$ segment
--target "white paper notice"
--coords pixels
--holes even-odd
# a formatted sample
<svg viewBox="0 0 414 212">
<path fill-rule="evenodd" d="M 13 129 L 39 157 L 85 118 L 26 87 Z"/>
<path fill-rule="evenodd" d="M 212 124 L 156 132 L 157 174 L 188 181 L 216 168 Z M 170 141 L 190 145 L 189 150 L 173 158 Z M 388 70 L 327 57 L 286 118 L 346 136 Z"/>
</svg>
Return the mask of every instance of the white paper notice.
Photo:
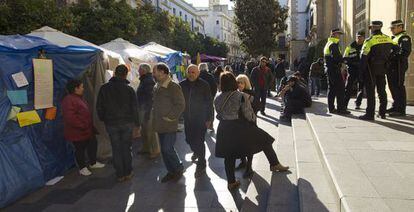
<svg viewBox="0 0 414 212">
<path fill-rule="evenodd" d="M 35 109 L 42 109 L 49 108 L 53 107 L 53 64 L 52 60 L 48 59 L 33 59 L 34 77 L 34 103 Z"/>
<path fill-rule="evenodd" d="M 27 86 L 29 84 L 26 77 L 25 76 L 23 72 L 17 72 L 19 73 L 12 74 L 12 77 L 15 82 L 17 86 L 17 87 L 21 88 L 19 87 Z"/>
</svg>

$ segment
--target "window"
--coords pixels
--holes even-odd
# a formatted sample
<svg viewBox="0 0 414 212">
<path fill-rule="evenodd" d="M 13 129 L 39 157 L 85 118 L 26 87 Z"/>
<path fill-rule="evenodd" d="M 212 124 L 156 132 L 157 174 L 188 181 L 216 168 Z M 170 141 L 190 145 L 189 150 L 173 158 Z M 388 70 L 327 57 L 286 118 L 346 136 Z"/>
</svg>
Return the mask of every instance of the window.
<svg viewBox="0 0 414 212">
<path fill-rule="evenodd" d="M 182 16 L 182 12 L 180 10 L 179 15 L 181 18 Z"/>
<path fill-rule="evenodd" d="M 195 19 L 191 18 L 191 27 L 194 32 L 194 20 Z"/>
<path fill-rule="evenodd" d="M 173 13 L 175 17 L 176 14 L 176 10 L 177 9 L 173 8 Z"/>
<path fill-rule="evenodd" d="M 219 25 L 219 20 L 216 20 L 216 25 Z"/>
<path fill-rule="evenodd" d="M 187 23 L 187 15 L 185 13 L 185 20 Z"/>
</svg>

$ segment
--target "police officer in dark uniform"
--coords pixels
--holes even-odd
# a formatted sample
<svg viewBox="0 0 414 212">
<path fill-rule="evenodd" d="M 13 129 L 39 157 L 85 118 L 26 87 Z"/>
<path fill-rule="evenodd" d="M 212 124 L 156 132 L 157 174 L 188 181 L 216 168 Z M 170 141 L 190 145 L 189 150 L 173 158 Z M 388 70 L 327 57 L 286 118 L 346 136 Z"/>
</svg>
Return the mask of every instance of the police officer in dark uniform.
<svg viewBox="0 0 414 212">
<path fill-rule="evenodd" d="M 328 108 L 330 113 L 349 114 L 350 112 L 346 110 L 344 102 L 345 90 L 345 84 L 342 78 L 341 71 L 341 67 L 343 60 L 339 47 L 339 43 L 340 37 L 343 33 L 338 29 L 333 29 L 329 38 L 324 48 L 325 70 L 328 76 Z M 335 97 L 337 101 L 337 109 L 335 109 Z"/>
<path fill-rule="evenodd" d="M 394 101 L 392 107 L 387 110 L 390 116 L 406 116 L 406 92 L 404 84 L 405 77 L 405 73 L 408 68 L 408 59 L 412 49 L 411 39 L 404 29 L 404 23 L 400 20 L 396 20 L 391 23 L 391 30 L 393 34 L 392 38 L 394 43 L 399 45 L 399 51 L 395 55 L 391 62 L 390 68 L 388 74 L 387 72 L 387 77 L 392 97 Z"/>
<path fill-rule="evenodd" d="M 385 76 L 387 68 L 386 67 L 392 55 L 398 48 L 393 42 L 391 38 L 380 31 L 383 25 L 382 21 L 372 21 L 369 27 L 371 35 L 363 44 L 361 55 L 361 65 L 360 70 L 366 87 L 367 99 L 366 115 L 358 117 L 363 120 L 374 120 L 375 112 L 375 88 L 377 88 L 377 92 L 380 100 L 379 115 L 382 119 L 385 119 L 387 100 L 387 95 L 385 90 L 386 84 Z"/>
<path fill-rule="evenodd" d="M 365 31 L 359 31 L 356 35 L 356 40 L 346 47 L 343 58 L 344 58 L 344 61 L 348 68 L 348 72 L 349 76 L 348 76 L 346 85 L 345 90 L 345 101 L 344 99 L 345 108 L 347 108 L 351 96 L 355 91 L 355 87 L 358 81 L 359 90 L 362 90 L 361 81 L 363 80 L 359 80 L 359 76 L 360 54 L 363 44 L 365 40 Z M 356 106 L 358 110 L 361 103 L 362 97 L 362 91 L 357 98 Z"/>
</svg>

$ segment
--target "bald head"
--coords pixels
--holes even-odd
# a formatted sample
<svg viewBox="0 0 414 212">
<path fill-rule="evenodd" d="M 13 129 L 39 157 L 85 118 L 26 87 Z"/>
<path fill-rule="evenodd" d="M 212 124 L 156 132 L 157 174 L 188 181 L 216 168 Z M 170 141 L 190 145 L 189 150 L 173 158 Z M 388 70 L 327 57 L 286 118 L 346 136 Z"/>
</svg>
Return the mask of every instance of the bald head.
<svg viewBox="0 0 414 212">
<path fill-rule="evenodd" d="M 192 63 L 189 67 L 188 65 L 187 72 L 187 79 L 192 82 L 196 80 L 199 76 L 200 75 L 200 71 L 198 67 L 199 66 L 197 66 L 193 64 Z"/>
</svg>

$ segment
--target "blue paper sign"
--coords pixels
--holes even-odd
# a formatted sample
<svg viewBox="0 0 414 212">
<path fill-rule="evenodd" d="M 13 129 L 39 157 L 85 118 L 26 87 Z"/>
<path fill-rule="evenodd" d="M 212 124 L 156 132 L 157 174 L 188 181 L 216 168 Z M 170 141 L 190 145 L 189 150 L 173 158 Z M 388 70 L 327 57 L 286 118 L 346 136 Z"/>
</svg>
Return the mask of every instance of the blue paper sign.
<svg viewBox="0 0 414 212">
<path fill-rule="evenodd" d="M 7 91 L 7 95 L 12 105 L 23 105 L 28 103 L 27 92 L 26 90 L 15 90 L 11 91 Z"/>
</svg>

